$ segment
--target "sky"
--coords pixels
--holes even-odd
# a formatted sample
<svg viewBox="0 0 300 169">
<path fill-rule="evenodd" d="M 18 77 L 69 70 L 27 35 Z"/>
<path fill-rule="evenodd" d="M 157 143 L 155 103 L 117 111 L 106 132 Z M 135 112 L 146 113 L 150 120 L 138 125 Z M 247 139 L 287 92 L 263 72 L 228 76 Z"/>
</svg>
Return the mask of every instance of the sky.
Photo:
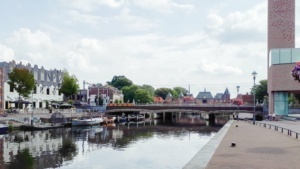
<svg viewBox="0 0 300 169">
<path fill-rule="evenodd" d="M 162 87 L 172 88 L 178 86 L 188 89 L 196 96 L 200 91 L 210 91 L 214 95 L 224 92 L 227 87 L 233 98 L 237 93 L 236 86 L 240 86 L 239 93 L 248 93 L 254 82 L 252 75 L 253 70 L 257 72 L 256 84 L 261 80 L 267 79 L 267 0 L 145 0 L 25 0 L 2 0 L 0 7 L 0 61 L 8 62 L 14 60 L 18 63 L 37 65 L 48 70 L 52 69 L 65 70 L 77 77 L 81 88 L 84 80 L 90 83 L 100 83 L 105 84 L 115 76 L 123 75 L 138 85 L 148 84 L 156 89 Z M 298 34 L 300 26 L 298 22 L 300 5 L 296 2 L 296 48 L 300 42 L 300 38 Z"/>
</svg>

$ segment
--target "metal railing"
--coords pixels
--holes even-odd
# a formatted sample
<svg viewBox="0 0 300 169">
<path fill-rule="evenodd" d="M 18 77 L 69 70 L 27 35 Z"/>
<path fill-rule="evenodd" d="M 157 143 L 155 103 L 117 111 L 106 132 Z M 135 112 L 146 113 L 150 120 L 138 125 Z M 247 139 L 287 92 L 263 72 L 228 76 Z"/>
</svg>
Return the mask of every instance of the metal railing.
<svg viewBox="0 0 300 169">
<path fill-rule="evenodd" d="M 287 134 L 288 136 L 295 137 L 297 140 L 299 137 L 300 133 L 299 133 L 287 128 L 278 126 L 273 124 L 264 123 L 262 122 L 257 122 L 256 120 L 255 125 L 256 125 L 264 127 L 270 129 L 274 129 L 275 131 L 280 132 L 284 134 Z M 253 124 L 253 121 L 245 120 L 247 122 Z"/>
</svg>

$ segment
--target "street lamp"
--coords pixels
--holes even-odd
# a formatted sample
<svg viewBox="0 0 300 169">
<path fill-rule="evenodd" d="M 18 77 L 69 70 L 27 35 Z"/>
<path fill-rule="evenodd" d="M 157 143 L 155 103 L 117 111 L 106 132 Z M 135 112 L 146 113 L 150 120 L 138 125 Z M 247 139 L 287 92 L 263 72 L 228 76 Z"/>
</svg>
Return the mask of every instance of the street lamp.
<svg viewBox="0 0 300 169">
<path fill-rule="evenodd" d="M 236 86 L 237 92 L 237 98 L 238 98 L 240 86 Z"/>
<path fill-rule="evenodd" d="M 252 74 L 254 83 L 253 90 L 253 106 L 254 104 L 253 109 L 253 125 L 255 125 L 255 105 L 256 107 L 255 102 L 255 81 L 257 73 L 254 71 Z"/>
<path fill-rule="evenodd" d="M 238 102 L 238 98 L 240 86 L 236 86 L 237 92 L 237 100 Z M 239 102 L 237 105 L 237 111 L 239 108 Z"/>
</svg>

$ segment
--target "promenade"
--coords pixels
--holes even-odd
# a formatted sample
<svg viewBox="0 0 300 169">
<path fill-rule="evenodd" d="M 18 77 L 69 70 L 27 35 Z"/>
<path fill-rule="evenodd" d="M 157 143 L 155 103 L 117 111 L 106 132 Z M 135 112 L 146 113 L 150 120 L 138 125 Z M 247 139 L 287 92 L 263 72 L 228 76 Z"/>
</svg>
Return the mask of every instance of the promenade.
<svg viewBox="0 0 300 169">
<path fill-rule="evenodd" d="M 252 123 L 248 123 L 244 121 L 232 121 L 231 119 L 221 132 L 216 135 L 216 136 L 221 138 L 214 138 L 201 150 L 194 157 L 184 168 L 186 169 L 190 168 L 197 169 L 203 168 L 210 169 L 260 169 L 264 168 L 269 169 L 269 168 L 278 169 L 296 169 L 300 168 L 300 139 L 294 136 L 292 137 L 280 131 L 276 131 L 262 125 L 253 125 Z M 268 123 L 290 129 L 296 132 L 300 131 L 300 121 L 265 121 Z M 236 147 L 231 147 L 232 142 L 236 143 Z M 212 151 L 212 155 L 204 153 L 208 151 Z M 219 134 L 223 136 L 217 136 Z"/>
</svg>

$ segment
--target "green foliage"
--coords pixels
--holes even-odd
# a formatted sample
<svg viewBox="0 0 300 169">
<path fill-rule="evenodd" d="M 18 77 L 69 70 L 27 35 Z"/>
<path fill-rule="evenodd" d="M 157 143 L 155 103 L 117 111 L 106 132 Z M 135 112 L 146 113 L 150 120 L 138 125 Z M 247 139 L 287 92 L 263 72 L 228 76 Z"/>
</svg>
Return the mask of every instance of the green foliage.
<svg viewBox="0 0 300 169">
<path fill-rule="evenodd" d="M 267 89 L 268 91 L 267 84 L 267 80 L 263 80 L 259 81 L 259 85 L 258 83 L 255 87 L 254 86 L 251 90 L 252 95 L 254 92 L 255 94 L 255 98 L 258 99 L 259 103 L 263 102 L 264 99 L 265 98 L 263 97 L 268 95 Z"/>
<path fill-rule="evenodd" d="M 155 90 L 155 95 L 159 97 L 162 97 L 164 100 L 169 92 L 173 95 L 173 97 L 175 96 L 172 94 L 176 94 L 175 93 L 172 89 L 168 88 L 159 88 Z"/>
<path fill-rule="evenodd" d="M 292 105 L 293 106 L 297 101 L 297 99 L 293 93 L 291 93 L 288 98 L 288 103 Z"/>
<path fill-rule="evenodd" d="M 34 167 L 34 165 L 35 161 L 33 157 L 30 153 L 28 148 L 24 149 L 20 151 L 19 149 L 18 152 L 15 156 L 10 163 L 8 167 L 10 169 L 33 169 Z"/>
<path fill-rule="evenodd" d="M 77 78 L 76 79 L 75 75 L 70 76 L 68 72 L 65 72 L 63 76 L 63 79 L 62 84 L 60 90 L 60 92 L 64 94 L 67 98 L 72 95 L 77 93 L 79 89 L 79 86 Z"/>
<path fill-rule="evenodd" d="M 136 85 L 132 85 L 130 86 L 126 86 L 122 88 L 122 92 L 124 95 L 124 102 L 127 102 L 132 103 L 133 99 L 134 99 L 134 95 L 136 90 L 140 88 Z"/>
<path fill-rule="evenodd" d="M 178 94 L 177 95 L 178 97 L 181 92 L 182 92 L 184 96 L 186 96 L 188 92 L 188 90 L 182 87 L 174 87 L 173 90 L 174 91 Z"/>
<path fill-rule="evenodd" d="M 124 76 L 114 76 L 111 82 L 108 82 L 108 84 L 120 90 L 124 87 L 126 86 L 130 86 L 134 83 L 132 81 L 128 79 Z"/>
<path fill-rule="evenodd" d="M 16 90 L 20 97 L 21 96 L 22 96 L 26 98 L 31 94 L 35 86 L 35 83 L 34 76 L 28 69 L 22 68 L 14 68 L 9 74 L 8 72 L 8 77 L 9 79 L 7 83 L 15 90 Z"/>
<path fill-rule="evenodd" d="M 155 90 L 152 86 L 144 84 L 144 85 L 141 86 L 141 89 L 143 89 L 147 91 L 149 95 L 153 98 L 155 95 Z"/>
<path fill-rule="evenodd" d="M 137 89 L 134 94 L 134 99 L 139 103 L 149 103 L 153 101 L 153 97 L 151 97 L 147 90 L 140 88 L 141 89 Z"/>
</svg>

